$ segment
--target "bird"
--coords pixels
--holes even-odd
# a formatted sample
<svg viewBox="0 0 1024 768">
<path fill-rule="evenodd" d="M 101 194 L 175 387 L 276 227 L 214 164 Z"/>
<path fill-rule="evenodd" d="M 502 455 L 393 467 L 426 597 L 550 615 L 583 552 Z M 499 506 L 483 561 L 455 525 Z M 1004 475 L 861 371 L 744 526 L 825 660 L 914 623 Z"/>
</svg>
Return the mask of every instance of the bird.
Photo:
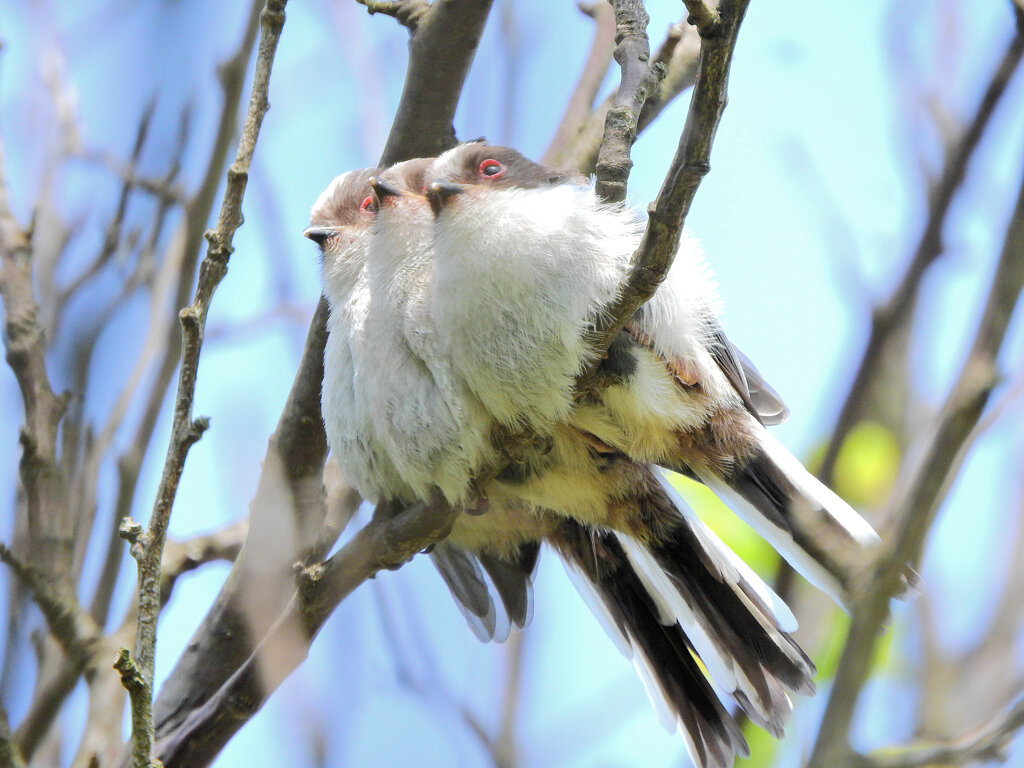
<svg viewBox="0 0 1024 768">
<path fill-rule="evenodd" d="M 432 486 L 446 489 L 452 503 L 466 502 L 470 475 L 465 446 L 455 433 L 460 431 L 464 441 L 472 441 L 469 415 L 474 401 L 459 402 L 445 386 L 444 360 L 428 355 L 432 342 L 429 318 L 421 316 L 424 258 L 416 248 L 405 254 L 401 280 L 395 280 L 387 242 L 401 230 L 404 217 L 416 222 L 418 198 L 396 193 L 428 166 L 430 160 L 413 160 L 390 168 L 390 183 L 379 177 L 385 169 L 371 168 L 347 172 L 333 179 L 311 208 L 310 226 L 302 233 L 320 247 L 324 292 L 330 308 L 321 403 L 328 443 L 346 478 L 367 500 L 409 503 L 429 496 Z M 526 626 L 532 611 L 532 582 L 543 532 L 556 524 L 534 513 L 526 504 L 514 501 L 491 505 L 490 515 L 460 515 L 448 540 L 437 545 L 429 555 L 474 632 L 483 640 L 505 638 L 512 626 Z M 500 597 L 498 606 L 490 596 L 485 571 Z M 422 205 L 429 219 L 433 217 L 423 197 Z M 482 505 L 476 498 L 472 512 Z"/>
<path fill-rule="evenodd" d="M 424 185 L 438 160 L 408 161 L 365 178 L 371 201 L 357 204 L 372 220 L 324 251 L 325 292 L 336 290 L 334 259 L 351 262 L 344 272 L 360 272 L 333 297 L 325 370 L 323 409 L 329 444 L 366 498 L 411 502 L 437 491 L 467 512 L 457 518 L 450 536 L 430 554 L 480 638 L 496 636 L 478 563 L 487 571 L 514 626 L 529 622 L 530 582 L 541 542 L 546 542 L 562 559 L 578 587 L 619 645 L 633 660 L 652 700 L 668 725 L 678 729 L 698 765 L 723 768 L 750 749 L 704 672 L 760 725 L 779 737 L 793 707 L 786 691 L 813 694 L 814 665 L 792 639 L 796 621 L 781 600 L 690 511 L 660 469 L 610 445 L 576 419 L 571 408 L 531 423 L 546 439 L 528 459 L 491 476 L 483 468 L 501 457 L 494 443 L 495 426 L 510 423 L 505 412 L 495 412 L 491 395 L 462 367 L 468 356 L 455 348 L 466 336 L 448 336 L 442 321 L 449 313 L 437 302 L 446 298 L 440 282 L 447 258 L 444 238 L 437 237 L 446 202 Z M 348 194 L 345 215 L 335 210 L 341 195 L 328 189 L 313 210 L 311 230 L 336 232 L 333 222 L 351 217 L 360 193 Z M 525 359 L 513 338 L 511 349 L 484 346 L 483 368 Z M 518 311 L 516 291 L 496 297 L 492 312 Z M 536 389 L 522 406 L 540 413 L 551 406 Z M 567 344 L 585 324 L 586 317 L 563 336 Z M 609 366 L 627 362 L 626 352 L 610 355 Z M 499 334 L 493 343 L 509 342 Z"/>
<path fill-rule="evenodd" d="M 572 389 L 577 376 L 594 360 L 587 333 L 618 294 L 644 230 L 644 220 L 629 206 L 603 203 L 584 176 L 539 165 L 512 148 L 471 141 L 441 154 L 428 171 L 427 192 L 435 213 L 433 303 L 438 334 L 448 341 L 453 367 L 501 424 L 545 433 L 562 421 L 634 460 L 678 471 L 705 484 L 744 518 L 803 575 L 845 607 L 849 608 L 881 543 L 876 532 L 855 510 L 807 471 L 765 427 L 783 420 L 789 411 L 750 361 L 728 340 L 719 321 L 717 287 L 696 242 L 684 235 L 663 283 L 614 339 L 601 366 L 618 377 L 577 403 Z"/>
</svg>

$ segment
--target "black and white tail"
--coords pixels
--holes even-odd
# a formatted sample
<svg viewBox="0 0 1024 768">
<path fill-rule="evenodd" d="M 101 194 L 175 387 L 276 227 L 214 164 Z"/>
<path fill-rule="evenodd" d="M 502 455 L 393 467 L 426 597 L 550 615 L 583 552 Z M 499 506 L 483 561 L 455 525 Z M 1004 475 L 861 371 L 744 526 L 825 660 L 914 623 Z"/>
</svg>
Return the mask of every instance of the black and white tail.
<svg viewBox="0 0 1024 768">
<path fill-rule="evenodd" d="M 810 474 L 788 450 L 764 428 L 757 424 L 755 428 L 756 443 L 750 455 L 740 458 L 724 473 L 716 474 L 708 470 L 696 472 L 697 477 L 742 517 L 800 573 L 844 608 L 848 608 L 850 594 L 857 588 L 857 580 L 872 561 L 880 538 L 871 525 L 836 494 Z"/>
<path fill-rule="evenodd" d="M 650 699 L 667 727 L 679 729 L 696 764 L 704 768 L 727 768 L 733 765 L 735 755 L 747 756 L 749 749 L 737 725 L 716 694 L 716 689 L 731 698 L 752 720 L 779 737 L 793 707 L 786 691 L 814 694 L 814 665 L 790 637 L 796 625 L 793 615 L 777 596 L 680 501 L 666 481 L 659 479 L 636 504 L 674 507 L 675 526 L 647 544 L 620 533 L 592 530 L 568 522 L 553 541 L 579 590 L 624 653 L 631 657 Z"/>
</svg>

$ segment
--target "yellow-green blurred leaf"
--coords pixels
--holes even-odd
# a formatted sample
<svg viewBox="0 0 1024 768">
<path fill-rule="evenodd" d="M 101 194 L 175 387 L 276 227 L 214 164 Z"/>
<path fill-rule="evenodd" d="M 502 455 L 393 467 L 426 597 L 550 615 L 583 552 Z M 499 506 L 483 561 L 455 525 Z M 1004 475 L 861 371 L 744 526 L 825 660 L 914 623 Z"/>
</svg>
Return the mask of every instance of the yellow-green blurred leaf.
<svg viewBox="0 0 1024 768">
<path fill-rule="evenodd" d="M 833 678 L 845 643 L 850 621 L 848 616 L 837 608 L 833 613 L 833 619 L 829 627 L 829 631 L 817 653 L 813 655 L 818 670 L 817 681 L 822 682 Z M 887 670 L 895 660 L 892 655 L 894 644 L 894 625 L 890 622 L 876 644 L 871 665 L 871 674 L 874 675 Z"/>
<path fill-rule="evenodd" d="M 743 734 L 750 748 L 750 757 L 745 759 L 738 759 L 736 764 L 749 768 L 768 768 L 774 764 L 778 749 L 778 742 L 766 731 L 748 720 L 743 727 Z"/>
<path fill-rule="evenodd" d="M 878 507 L 886 500 L 895 481 L 900 460 L 900 449 L 897 439 L 889 429 L 875 422 L 864 421 L 854 427 L 843 442 L 837 457 L 834 475 L 834 491 L 854 506 Z"/>
</svg>

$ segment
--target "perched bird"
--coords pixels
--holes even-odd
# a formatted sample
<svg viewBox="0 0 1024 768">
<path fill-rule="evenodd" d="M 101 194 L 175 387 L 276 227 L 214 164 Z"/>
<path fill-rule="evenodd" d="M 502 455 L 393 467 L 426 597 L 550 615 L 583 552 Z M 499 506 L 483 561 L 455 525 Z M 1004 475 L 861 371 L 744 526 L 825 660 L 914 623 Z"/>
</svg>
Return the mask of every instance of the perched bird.
<svg viewBox="0 0 1024 768">
<path fill-rule="evenodd" d="M 834 493 L 813 477 L 764 427 L 785 418 L 786 409 L 750 363 L 727 339 L 718 321 L 716 287 L 697 245 L 684 237 L 664 282 L 614 341 L 603 364 L 618 379 L 577 405 L 573 398 L 573 380 L 594 357 L 585 335 L 618 292 L 644 229 L 642 218 L 626 206 L 604 204 L 581 176 L 540 166 L 511 149 L 478 142 L 460 145 L 437 158 L 428 173 L 428 193 L 435 213 L 433 303 L 437 333 L 448 342 L 453 368 L 494 417 L 505 425 L 528 427 L 544 434 L 563 421 L 635 461 L 669 468 L 700 480 L 731 506 L 807 578 L 846 606 L 879 540 L 871 526 Z"/>
<path fill-rule="evenodd" d="M 335 178 L 313 206 L 310 225 L 303 233 L 321 249 L 324 292 L 330 306 L 322 404 L 328 442 L 346 477 L 367 500 L 412 503 L 437 487 L 456 505 L 467 500 L 471 475 L 467 454 L 482 462 L 480 443 L 486 443 L 488 418 L 473 420 L 474 399 L 460 400 L 446 383 L 445 361 L 430 351 L 437 346 L 423 302 L 426 297 L 429 242 L 420 234 L 403 241 L 403 233 L 417 226 L 431 227 L 433 218 L 425 197 L 408 194 L 422 186 L 422 173 L 431 161 L 415 160 L 395 166 L 381 179 L 382 168 L 352 171 Z M 488 515 L 460 516 L 448 540 L 435 548 L 431 557 L 475 633 L 483 640 L 506 636 L 510 626 L 525 626 L 531 613 L 532 578 L 542 536 L 558 524 L 553 518 L 546 521 L 525 503 L 507 499 L 492 505 Z M 492 601 L 484 574 L 485 570 L 501 600 L 499 607 Z"/>
<path fill-rule="evenodd" d="M 698 765 L 724 767 L 749 749 L 696 659 L 698 655 L 718 687 L 730 696 L 756 721 L 778 737 L 792 709 L 786 690 L 812 693 L 814 666 L 789 635 L 796 623 L 786 606 L 694 516 L 657 469 L 628 455 L 577 423 L 572 407 L 530 421 L 495 412 L 493 400 L 501 391 L 482 388 L 456 346 L 467 338 L 484 350 L 481 375 L 511 359 L 527 364 L 533 362 L 505 332 L 490 340 L 447 334 L 440 320 L 460 306 L 439 307 L 440 278 L 449 254 L 439 250 L 438 225 L 430 206 L 441 209 L 436 191 L 429 198 L 421 192 L 428 161 L 409 161 L 366 180 L 373 199 L 363 207 L 373 218 L 355 237 L 341 238 L 342 249 L 325 249 L 325 291 L 333 290 L 330 261 L 343 258 L 362 271 L 347 294 L 333 296 L 323 400 L 329 441 L 343 467 L 366 498 L 411 502 L 436 490 L 474 514 L 459 515 L 449 539 L 431 555 L 480 637 L 496 633 L 478 563 L 490 575 L 512 624 L 523 625 L 529 618 L 529 579 L 541 540 L 552 544 L 621 648 L 632 657 L 651 698 L 671 725 L 677 725 Z M 521 464 L 479 481 L 483 468 L 500 457 L 490 439 L 495 424 L 535 425 L 547 442 Z M 529 304 L 530 294 L 511 285 L 506 295 L 495 295 L 491 313 L 530 311 L 540 329 L 550 320 Z M 542 335 L 536 345 L 563 343 L 576 350 L 586 317 L 554 341 Z M 537 388 L 518 407 L 539 413 L 549 407 L 549 394 Z M 340 195 L 324 193 L 331 205 L 314 211 L 314 223 L 345 218 L 332 209 Z M 493 318 L 485 315 L 480 332 L 490 333 Z M 356 206 L 357 194 L 348 196 L 349 215 Z"/>
</svg>

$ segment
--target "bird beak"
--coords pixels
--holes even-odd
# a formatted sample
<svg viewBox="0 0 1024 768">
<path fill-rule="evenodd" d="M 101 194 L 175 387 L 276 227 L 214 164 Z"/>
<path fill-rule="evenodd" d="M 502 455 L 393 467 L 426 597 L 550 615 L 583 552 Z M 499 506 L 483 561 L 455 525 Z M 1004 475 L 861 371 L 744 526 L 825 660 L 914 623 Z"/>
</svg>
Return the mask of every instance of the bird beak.
<svg viewBox="0 0 1024 768">
<path fill-rule="evenodd" d="M 462 193 L 466 190 L 464 186 L 453 182 L 435 181 L 428 185 L 426 193 L 431 207 L 434 213 L 435 217 L 439 215 L 441 210 L 448 202 L 451 197 Z"/>
<path fill-rule="evenodd" d="M 339 231 L 339 227 L 325 226 L 312 226 L 307 228 L 302 232 L 303 236 L 313 241 L 322 249 L 327 239 Z"/>
<path fill-rule="evenodd" d="M 368 181 L 379 208 L 383 205 L 385 199 L 389 197 L 399 197 L 403 194 L 397 188 L 375 176 L 371 176 Z"/>
</svg>

